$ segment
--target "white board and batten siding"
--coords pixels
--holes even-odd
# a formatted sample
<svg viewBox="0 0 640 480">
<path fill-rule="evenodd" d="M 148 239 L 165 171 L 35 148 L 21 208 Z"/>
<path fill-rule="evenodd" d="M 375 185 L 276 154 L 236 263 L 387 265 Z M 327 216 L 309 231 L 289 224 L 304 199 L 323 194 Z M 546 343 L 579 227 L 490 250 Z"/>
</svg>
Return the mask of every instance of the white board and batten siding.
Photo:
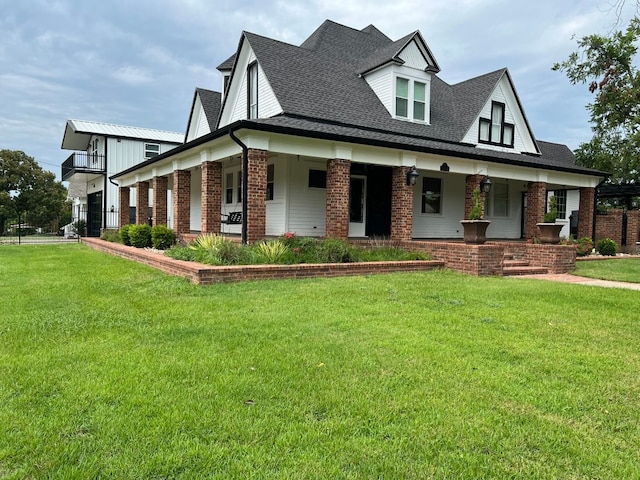
<svg viewBox="0 0 640 480">
<path fill-rule="evenodd" d="M 223 110 L 220 121 L 220 127 L 224 126 L 239 120 L 247 119 L 247 68 L 252 62 L 256 60 L 256 56 L 246 41 L 242 49 L 236 66 L 235 75 L 232 79 L 228 92 L 228 97 Z M 258 62 L 258 118 L 268 118 L 280 114 L 283 110 L 279 103 L 275 94 L 260 64 Z"/>
<path fill-rule="evenodd" d="M 200 98 L 197 94 L 194 104 L 194 110 L 187 135 L 187 142 L 203 136 L 211 132 L 211 130 Z"/>
<path fill-rule="evenodd" d="M 287 204 L 288 218 L 287 231 L 293 232 L 300 236 L 308 236 L 317 237 L 326 235 L 326 188 L 319 188 L 309 187 L 308 180 L 310 170 L 326 171 L 326 161 L 317 161 L 289 156 L 288 169 L 289 182 Z"/>
</svg>

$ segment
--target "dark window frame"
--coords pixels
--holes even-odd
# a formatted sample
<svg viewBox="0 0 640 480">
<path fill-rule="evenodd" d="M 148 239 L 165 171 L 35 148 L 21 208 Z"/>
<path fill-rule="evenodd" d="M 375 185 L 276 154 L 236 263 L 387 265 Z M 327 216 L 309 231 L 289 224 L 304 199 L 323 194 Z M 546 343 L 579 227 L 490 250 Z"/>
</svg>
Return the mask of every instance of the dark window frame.
<svg viewBox="0 0 640 480">
<path fill-rule="evenodd" d="M 319 188 L 326 189 L 327 179 L 327 174 L 326 170 L 312 169 L 310 168 L 308 172 L 308 188 Z"/>
<path fill-rule="evenodd" d="M 267 171 L 266 194 L 266 200 L 269 201 L 274 200 L 275 173 L 275 164 L 272 163 L 267 165 Z"/>
<path fill-rule="evenodd" d="M 443 182 L 443 179 L 438 177 L 423 177 L 422 189 L 421 198 L 421 214 L 428 214 L 441 215 L 442 213 Z M 427 202 L 428 197 L 430 199 L 437 199 L 437 211 L 427 211 L 426 207 L 427 204 L 432 205 L 432 203 Z M 431 193 L 428 193 L 432 191 L 428 189 L 429 183 L 437 180 L 438 186 L 438 190 Z"/>
<path fill-rule="evenodd" d="M 553 195 L 556 201 L 557 217 L 559 219 L 563 219 L 563 220 L 567 218 L 567 189 L 561 189 L 559 190 L 554 190 Z"/>
<path fill-rule="evenodd" d="M 492 101 L 491 106 L 491 114 L 490 118 L 482 117 L 479 119 L 478 130 L 478 139 L 479 143 L 512 148 L 514 147 L 515 133 L 515 128 L 514 124 L 505 122 L 506 110 L 506 104 L 501 102 Z M 493 131 L 492 126 L 496 123 L 500 123 L 500 131 L 498 139 L 493 138 Z M 494 122 L 494 106 L 500 106 L 501 112 L 499 122 Z M 504 142 L 505 136 L 505 127 L 511 130 L 511 141 L 508 143 Z M 483 124 L 487 126 L 488 134 L 488 138 L 483 140 L 482 133 Z"/>
<path fill-rule="evenodd" d="M 258 65 L 257 60 L 249 64 L 247 68 L 247 119 L 257 119 L 259 114 L 258 78 Z M 253 90 L 255 94 L 255 100 L 253 103 L 252 92 Z M 255 105 L 255 110 L 254 112 L 253 105 Z"/>
<path fill-rule="evenodd" d="M 233 196 L 234 184 L 233 179 L 234 173 L 230 172 L 226 174 L 225 180 L 226 184 L 225 189 L 225 203 L 228 204 L 232 204 L 233 202 Z"/>
</svg>

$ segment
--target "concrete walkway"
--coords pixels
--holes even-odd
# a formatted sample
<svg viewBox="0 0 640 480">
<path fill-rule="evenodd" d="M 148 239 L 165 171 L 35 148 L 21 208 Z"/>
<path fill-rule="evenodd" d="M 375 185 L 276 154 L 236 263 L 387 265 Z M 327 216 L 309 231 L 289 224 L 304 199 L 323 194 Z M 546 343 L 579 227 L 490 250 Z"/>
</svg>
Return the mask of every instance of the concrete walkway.
<svg viewBox="0 0 640 480">
<path fill-rule="evenodd" d="M 613 288 L 620 288 L 640 291 L 640 283 L 632 283 L 615 281 L 611 281 L 595 279 L 568 274 L 537 274 L 533 275 L 525 275 L 510 277 L 513 278 L 523 278 L 544 280 L 585 285 Z"/>
</svg>

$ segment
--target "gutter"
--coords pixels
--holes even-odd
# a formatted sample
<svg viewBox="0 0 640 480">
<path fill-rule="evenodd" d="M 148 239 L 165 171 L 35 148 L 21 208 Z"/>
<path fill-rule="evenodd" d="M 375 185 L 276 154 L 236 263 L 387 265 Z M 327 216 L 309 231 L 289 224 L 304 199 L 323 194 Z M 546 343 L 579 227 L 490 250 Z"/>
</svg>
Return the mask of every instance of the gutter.
<svg viewBox="0 0 640 480">
<path fill-rule="evenodd" d="M 247 245 L 248 207 L 248 148 L 234 133 L 235 128 L 229 128 L 229 135 L 232 140 L 241 147 L 242 151 L 242 221 L 241 240 L 243 245 Z"/>
</svg>

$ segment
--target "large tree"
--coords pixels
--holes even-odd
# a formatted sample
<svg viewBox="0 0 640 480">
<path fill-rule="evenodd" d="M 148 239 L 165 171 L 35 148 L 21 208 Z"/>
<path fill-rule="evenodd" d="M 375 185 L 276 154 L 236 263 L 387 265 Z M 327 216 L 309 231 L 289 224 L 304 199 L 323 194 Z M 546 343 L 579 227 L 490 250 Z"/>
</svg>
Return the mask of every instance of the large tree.
<svg viewBox="0 0 640 480">
<path fill-rule="evenodd" d="M 575 152 L 578 164 L 611 173 L 610 182 L 622 184 L 640 183 L 640 73 L 636 64 L 638 47 L 640 36 L 640 21 L 637 17 L 630 20 L 628 27 L 623 31 L 614 31 L 609 36 L 589 35 L 577 41 L 579 50 L 571 54 L 568 59 L 553 66 L 553 70 L 564 71 L 572 84 L 588 84 L 588 89 L 594 96 L 593 101 L 588 106 L 593 134 L 593 138 L 588 142 L 581 144 Z"/>
<path fill-rule="evenodd" d="M 62 183 L 56 180 L 54 174 L 43 170 L 34 159 L 21 151 L 5 150 L 0 150 L 0 231 L 4 228 L 6 221 L 17 219 L 18 212 L 31 224 L 38 227 L 44 227 L 64 215 L 67 194 L 67 190 Z"/>
</svg>

